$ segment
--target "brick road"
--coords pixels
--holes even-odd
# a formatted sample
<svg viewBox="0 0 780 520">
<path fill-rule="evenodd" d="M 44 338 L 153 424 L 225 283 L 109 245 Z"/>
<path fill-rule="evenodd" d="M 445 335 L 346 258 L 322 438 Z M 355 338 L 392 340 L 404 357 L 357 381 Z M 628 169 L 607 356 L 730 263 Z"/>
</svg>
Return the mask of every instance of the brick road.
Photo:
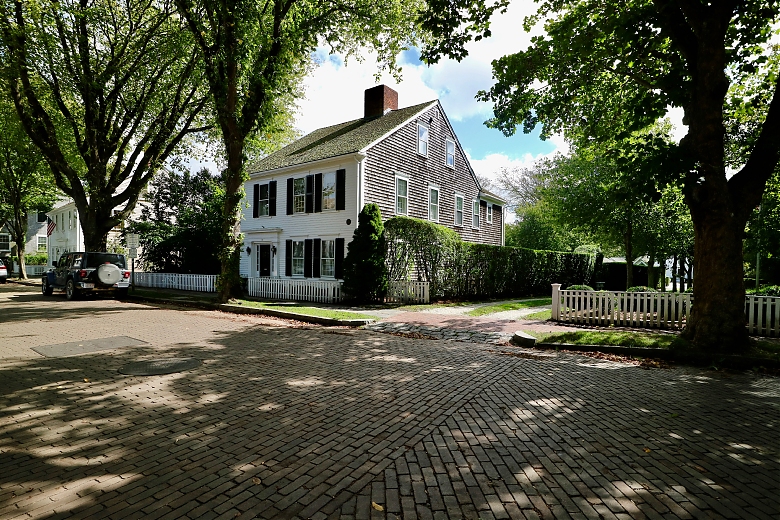
<svg viewBox="0 0 780 520">
<path fill-rule="evenodd" d="M 544 359 L 517 356 L 511 347 L 407 338 L 366 331 L 291 326 L 285 322 L 205 311 L 164 309 L 109 300 L 66 302 L 62 297 L 45 298 L 11 285 L 0 288 L 0 519 L 9 518 L 491 518 L 780 518 L 780 379 L 684 368 L 650 369 L 564 354 Z M 147 341 L 146 345 L 63 358 L 43 358 L 30 347 L 120 335 Z M 121 376 L 116 370 L 131 361 L 194 356 L 204 363 L 192 371 L 162 376 Z"/>
</svg>

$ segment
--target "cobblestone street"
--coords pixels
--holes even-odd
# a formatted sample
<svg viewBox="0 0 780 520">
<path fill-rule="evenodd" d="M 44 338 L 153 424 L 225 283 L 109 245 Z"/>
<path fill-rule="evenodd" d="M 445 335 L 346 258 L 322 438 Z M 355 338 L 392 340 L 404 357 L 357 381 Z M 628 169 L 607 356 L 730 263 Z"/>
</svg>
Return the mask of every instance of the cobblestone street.
<svg viewBox="0 0 780 520">
<path fill-rule="evenodd" d="M 199 310 L 166 308 L 107 300 L 66 301 L 60 296 L 45 298 L 31 289 L 7 284 L 0 293 L 0 518 L 346 518 L 350 519 L 507 518 L 728 518 L 777 519 L 780 515 L 780 379 L 745 373 L 727 373 L 690 368 L 652 369 L 561 353 L 537 358 L 494 343 L 415 339 L 368 330 L 302 326 L 280 320 Z M 161 376 L 125 376 L 117 370 L 134 361 L 192 357 L 204 362 L 193 370 Z M 68 357 L 42 357 L 31 348 L 90 340 L 107 344 L 122 336 L 144 343 Z"/>
</svg>

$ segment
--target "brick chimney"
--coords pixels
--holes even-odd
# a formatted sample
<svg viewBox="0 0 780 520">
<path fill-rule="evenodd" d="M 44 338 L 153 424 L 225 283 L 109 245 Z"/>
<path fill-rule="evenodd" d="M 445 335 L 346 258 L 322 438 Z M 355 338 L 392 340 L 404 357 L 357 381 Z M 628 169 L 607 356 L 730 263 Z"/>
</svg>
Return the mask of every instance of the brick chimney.
<svg viewBox="0 0 780 520">
<path fill-rule="evenodd" d="M 385 85 L 379 85 L 365 90 L 364 105 L 364 118 L 367 119 L 382 116 L 388 110 L 398 110 L 398 92 Z"/>
</svg>

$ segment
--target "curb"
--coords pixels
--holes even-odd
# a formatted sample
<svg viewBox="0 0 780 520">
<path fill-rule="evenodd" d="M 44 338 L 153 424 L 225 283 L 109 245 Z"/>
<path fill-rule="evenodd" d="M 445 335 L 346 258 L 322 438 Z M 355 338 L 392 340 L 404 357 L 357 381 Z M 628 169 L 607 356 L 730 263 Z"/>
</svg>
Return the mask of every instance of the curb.
<svg viewBox="0 0 780 520">
<path fill-rule="evenodd" d="M 564 350 L 578 352 L 599 352 L 634 357 L 663 359 L 698 366 L 712 366 L 732 368 L 743 370 L 758 367 L 780 369 L 780 361 L 770 359 L 736 355 L 710 354 L 698 352 L 690 352 L 655 348 L 597 345 L 578 345 L 562 343 L 536 343 L 535 348 L 547 350 Z"/>
<path fill-rule="evenodd" d="M 280 318 L 321 325 L 334 326 L 360 327 L 374 322 L 376 320 L 370 319 L 358 319 L 348 320 L 314 316 L 286 311 L 249 307 L 231 304 L 221 304 L 202 302 L 198 302 L 187 300 L 172 300 L 157 298 L 152 298 L 141 296 L 129 295 L 125 300 L 132 301 L 141 301 L 149 303 L 161 303 L 199 308 L 207 310 L 216 310 L 238 314 L 263 315 Z"/>
</svg>

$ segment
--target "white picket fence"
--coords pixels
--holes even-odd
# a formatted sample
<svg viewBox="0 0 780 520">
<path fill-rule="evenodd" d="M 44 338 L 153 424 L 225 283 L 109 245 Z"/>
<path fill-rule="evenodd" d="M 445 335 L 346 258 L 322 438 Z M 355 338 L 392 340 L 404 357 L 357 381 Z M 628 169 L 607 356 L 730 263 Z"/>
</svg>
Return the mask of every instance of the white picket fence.
<svg viewBox="0 0 780 520">
<path fill-rule="evenodd" d="M 407 281 L 391 281 L 388 285 L 388 291 L 385 297 L 385 302 L 390 303 L 409 303 L 426 304 L 430 303 L 429 282 Z"/>
<path fill-rule="evenodd" d="M 561 284 L 553 284 L 552 299 L 552 320 L 589 325 L 610 325 L 640 328 L 653 328 L 680 329 L 684 327 L 692 308 L 694 298 L 688 293 L 669 293 L 601 291 L 560 290 Z M 754 335 L 779 337 L 780 333 L 780 297 L 747 295 L 745 299 L 745 310 L 748 332 Z"/>
<path fill-rule="evenodd" d="M 49 268 L 49 266 L 43 265 L 27 265 L 25 270 L 28 278 L 36 278 L 42 276 Z M 17 263 L 15 266 L 15 275 L 18 277 L 20 273 L 20 268 Z"/>
<path fill-rule="evenodd" d="M 342 286 L 343 282 L 335 280 L 329 281 L 305 279 L 299 279 L 264 277 L 248 278 L 248 294 L 253 297 L 280 300 L 305 301 L 324 303 L 337 303 L 343 300 Z"/>
<path fill-rule="evenodd" d="M 248 278 L 248 295 L 254 297 L 278 300 L 307 301 L 323 303 L 338 303 L 344 300 L 344 296 L 342 288 L 344 282 L 335 280 L 331 281 L 265 277 Z M 429 286 L 428 282 L 390 281 L 385 302 L 392 303 L 412 303 L 425 304 L 430 303 Z"/>
<path fill-rule="evenodd" d="M 172 289 L 189 291 L 210 292 L 216 292 L 216 287 L 217 275 L 186 274 L 170 273 L 158 273 L 134 272 L 134 286 L 142 287 Z"/>
</svg>

